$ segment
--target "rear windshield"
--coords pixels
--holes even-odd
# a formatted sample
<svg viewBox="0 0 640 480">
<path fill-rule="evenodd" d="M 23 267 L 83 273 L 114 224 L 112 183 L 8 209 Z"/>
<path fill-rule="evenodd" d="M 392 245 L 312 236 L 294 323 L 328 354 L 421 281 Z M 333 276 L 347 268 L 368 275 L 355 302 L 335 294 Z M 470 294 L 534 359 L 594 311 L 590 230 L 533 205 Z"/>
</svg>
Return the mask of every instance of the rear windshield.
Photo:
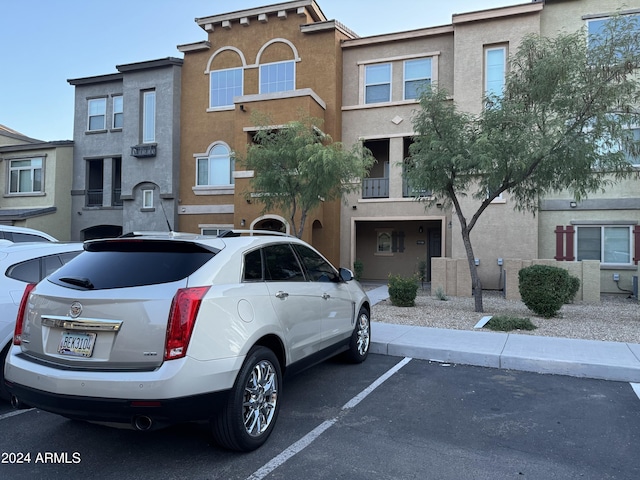
<svg viewBox="0 0 640 480">
<path fill-rule="evenodd" d="M 138 240 L 124 241 L 110 241 L 92 242 L 85 245 L 85 251 L 47 278 L 52 282 L 62 286 L 86 290 L 93 289 L 108 289 L 141 286 L 172 282 L 186 278 L 215 256 L 217 250 L 207 248 L 198 244 L 173 241 L 142 241 Z"/>
</svg>

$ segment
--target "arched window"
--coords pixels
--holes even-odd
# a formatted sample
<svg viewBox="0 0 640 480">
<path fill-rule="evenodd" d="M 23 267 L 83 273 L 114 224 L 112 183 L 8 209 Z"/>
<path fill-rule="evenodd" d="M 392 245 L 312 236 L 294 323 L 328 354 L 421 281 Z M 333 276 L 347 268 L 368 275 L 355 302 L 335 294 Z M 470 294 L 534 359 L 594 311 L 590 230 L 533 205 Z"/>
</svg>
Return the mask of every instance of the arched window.
<svg viewBox="0 0 640 480">
<path fill-rule="evenodd" d="M 221 144 L 215 144 L 209 151 L 208 157 L 197 157 L 197 186 L 234 185 L 233 173 L 235 168 L 235 161 L 228 147 Z"/>
</svg>

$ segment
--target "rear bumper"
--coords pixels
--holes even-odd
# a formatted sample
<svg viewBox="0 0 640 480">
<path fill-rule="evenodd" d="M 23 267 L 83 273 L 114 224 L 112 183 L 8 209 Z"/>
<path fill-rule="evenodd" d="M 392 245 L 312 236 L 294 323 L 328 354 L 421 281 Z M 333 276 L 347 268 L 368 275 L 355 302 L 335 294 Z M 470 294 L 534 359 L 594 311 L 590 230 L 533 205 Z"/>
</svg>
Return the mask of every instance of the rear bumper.
<svg viewBox="0 0 640 480">
<path fill-rule="evenodd" d="M 210 419 L 221 407 L 228 395 L 228 391 L 215 392 L 184 397 L 158 400 L 108 399 L 102 398 L 73 396 L 47 392 L 27 387 L 6 381 L 6 385 L 10 392 L 26 405 L 74 419 L 96 422 L 120 424 L 124 427 L 135 427 L 136 421 L 142 418 L 146 418 L 142 425 L 149 425 L 143 429 L 154 429 L 177 423 L 206 420 Z"/>
</svg>

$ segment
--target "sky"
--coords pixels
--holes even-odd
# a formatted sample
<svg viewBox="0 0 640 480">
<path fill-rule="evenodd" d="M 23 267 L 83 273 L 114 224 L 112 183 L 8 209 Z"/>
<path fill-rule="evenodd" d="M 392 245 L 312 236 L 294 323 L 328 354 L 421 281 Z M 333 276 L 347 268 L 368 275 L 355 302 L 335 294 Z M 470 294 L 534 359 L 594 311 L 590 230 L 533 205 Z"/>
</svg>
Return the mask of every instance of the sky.
<svg viewBox="0 0 640 480">
<path fill-rule="evenodd" d="M 118 65 L 170 57 L 184 57 L 176 46 L 206 40 L 206 33 L 193 21 L 198 18 L 278 3 L 278 0 L 108 0 L 104 2 L 92 0 L 1 0 L 0 21 L 0 124 L 29 137 L 45 141 L 71 140 L 73 130 L 74 88 L 66 80 L 115 73 Z M 382 0 L 316 0 L 326 18 L 338 21 L 361 37 L 449 24 L 453 13 L 463 13 L 509 5 L 527 3 L 531 0 Z"/>
</svg>

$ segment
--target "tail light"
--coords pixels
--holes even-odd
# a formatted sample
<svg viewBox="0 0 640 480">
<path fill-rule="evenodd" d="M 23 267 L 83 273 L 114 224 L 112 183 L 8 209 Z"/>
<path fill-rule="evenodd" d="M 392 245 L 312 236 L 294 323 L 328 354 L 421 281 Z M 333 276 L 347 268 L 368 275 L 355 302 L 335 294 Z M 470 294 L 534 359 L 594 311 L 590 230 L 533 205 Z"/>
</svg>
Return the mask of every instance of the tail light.
<svg viewBox="0 0 640 480">
<path fill-rule="evenodd" d="M 21 345 L 23 329 L 26 319 L 25 315 L 27 307 L 28 301 L 31 291 L 35 288 L 36 284 L 34 283 L 27 284 L 22 297 L 16 319 L 13 340 L 13 345 Z"/>
<path fill-rule="evenodd" d="M 209 286 L 199 287 L 179 289 L 174 297 L 172 301 L 167 329 L 164 360 L 170 360 L 180 358 L 185 356 L 200 305 L 202 300 L 208 291 L 210 287 Z"/>
</svg>

